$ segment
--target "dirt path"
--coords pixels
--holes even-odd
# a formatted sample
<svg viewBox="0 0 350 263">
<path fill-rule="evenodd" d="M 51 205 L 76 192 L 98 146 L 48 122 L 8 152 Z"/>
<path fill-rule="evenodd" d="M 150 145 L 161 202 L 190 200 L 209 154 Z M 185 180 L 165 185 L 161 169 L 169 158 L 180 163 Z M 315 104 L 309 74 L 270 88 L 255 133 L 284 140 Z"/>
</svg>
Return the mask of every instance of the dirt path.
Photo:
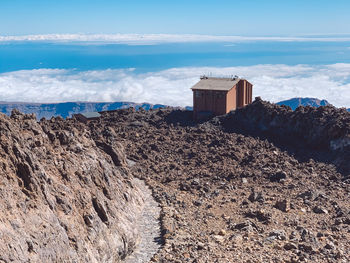
<svg viewBox="0 0 350 263">
<path fill-rule="evenodd" d="M 143 211 L 140 216 L 138 220 L 139 224 L 138 225 L 140 236 L 139 242 L 136 249 L 134 253 L 126 258 L 123 262 L 126 263 L 140 263 L 149 262 L 155 253 L 160 249 L 161 245 L 161 233 L 159 219 L 160 212 L 160 208 L 157 202 L 153 199 L 152 192 L 146 184 L 142 180 L 134 178 L 132 182 L 140 188 L 144 192 L 145 204 Z"/>
</svg>

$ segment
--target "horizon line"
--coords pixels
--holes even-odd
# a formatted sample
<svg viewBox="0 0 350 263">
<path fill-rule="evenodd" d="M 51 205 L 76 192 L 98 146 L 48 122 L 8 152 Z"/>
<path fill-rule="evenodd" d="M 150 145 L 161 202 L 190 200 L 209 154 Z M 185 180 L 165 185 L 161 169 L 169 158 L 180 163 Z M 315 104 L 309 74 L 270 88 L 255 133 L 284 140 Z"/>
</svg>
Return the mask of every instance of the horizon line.
<svg viewBox="0 0 350 263">
<path fill-rule="evenodd" d="M 348 34 L 339 34 L 330 36 L 326 34 L 322 35 L 317 34 L 313 35 L 293 36 L 251 36 L 229 35 L 217 35 L 195 34 L 119 34 L 84 34 L 80 33 L 78 34 L 39 34 L 17 35 L 0 35 L 0 43 L 27 42 L 39 42 L 43 43 L 47 42 L 52 43 L 70 43 L 68 42 L 77 43 L 116 44 L 143 45 L 148 45 L 172 43 L 178 43 L 223 42 L 228 43 L 251 42 L 263 41 L 288 42 L 350 42 L 350 33 Z M 335 36 L 343 36 L 341 37 L 333 37 Z M 344 35 L 349 35 L 345 37 Z"/>
</svg>

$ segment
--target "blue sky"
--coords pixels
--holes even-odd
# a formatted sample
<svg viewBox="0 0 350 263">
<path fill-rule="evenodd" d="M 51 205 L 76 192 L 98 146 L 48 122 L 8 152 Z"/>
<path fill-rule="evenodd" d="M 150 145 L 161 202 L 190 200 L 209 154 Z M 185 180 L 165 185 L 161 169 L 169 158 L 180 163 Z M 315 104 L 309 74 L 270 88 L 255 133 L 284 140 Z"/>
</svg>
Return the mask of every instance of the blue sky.
<svg viewBox="0 0 350 263">
<path fill-rule="evenodd" d="M 0 0 L 0 35 L 52 34 L 75 33 L 100 34 L 133 33 L 147 34 L 152 33 L 181 34 L 239 35 L 250 36 L 303 35 L 314 34 L 345 34 L 350 33 L 349 27 L 350 21 L 350 0 L 295 0 L 291 1 L 273 0 L 251 0 L 247 1 L 221 0 L 210 1 L 204 0 L 184 0 L 170 1 L 150 0 L 146 1 L 130 0 L 126 1 L 110 0 L 62 0 L 58 1 L 36 0 Z"/>
<path fill-rule="evenodd" d="M 274 102 L 295 97 L 315 97 L 327 100 L 337 106 L 350 107 L 350 0 L 246 0 L 242 1 L 228 0 L 178 0 L 174 1 L 144 0 L 0 0 L 0 101 L 51 102 L 76 101 L 125 101 L 158 103 L 170 105 L 192 105 L 191 86 L 197 82 L 200 75 L 212 73 L 218 76 L 238 75 L 246 78 L 254 84 L 254 95 Z"/>
</svg>

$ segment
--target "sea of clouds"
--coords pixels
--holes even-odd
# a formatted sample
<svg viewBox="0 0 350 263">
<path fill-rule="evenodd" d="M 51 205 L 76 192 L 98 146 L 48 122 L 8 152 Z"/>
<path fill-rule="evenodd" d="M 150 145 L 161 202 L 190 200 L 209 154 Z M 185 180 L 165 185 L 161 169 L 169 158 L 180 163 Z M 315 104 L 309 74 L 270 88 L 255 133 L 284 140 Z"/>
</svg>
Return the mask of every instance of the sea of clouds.
<svg viewBox="0 0 350 263">
<path fill-rule="evenodd" d="M 0 73 L 0 101 L 15 102 L 43 102 L 48 103 L 74 101 L 84 101 L 105 102 L 120 101 L 157 103 L 175 106 L 192 106 L 192 93 L 190 88 L 199 80 L 199 76 L 205 74 L 215 76 L 223 76 L 238 75 L 245 78 L 254 85 L 253 96 L 260 96 L 264 99 L 275 102 L 296 97 L 313 97 L 327 100 L 334 105 L 340 107 L 350 107 L 350 64 L 312 65 L 262 65 L 218 68 L 214 67 L 195 67 L 173 68 L 156 72 L 138 73 L 131 69 L 115 69 L 84 71 L 61 69 L 47 69 L 25 70 L 4 73 Z"/>
</svg>

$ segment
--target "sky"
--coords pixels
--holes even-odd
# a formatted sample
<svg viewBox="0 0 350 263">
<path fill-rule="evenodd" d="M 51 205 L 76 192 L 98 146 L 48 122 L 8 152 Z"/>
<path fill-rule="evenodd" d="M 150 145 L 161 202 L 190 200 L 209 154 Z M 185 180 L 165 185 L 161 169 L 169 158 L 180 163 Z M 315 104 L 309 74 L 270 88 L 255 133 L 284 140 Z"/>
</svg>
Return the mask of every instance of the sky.
<svg viewBox="0 0 350 263">
<path fill-rule="evenodd" d="M 168 1 L 160 0 L 61 0 L 57 1 L 39 0 L 0 0 L 0 101 L 47 102 L 82 101 L 124 101 L 157 103 L 178 106 L 192 106 L 192 94 L 190 87 L 198 81 L 200 75 L 210 73 L 219 76 L 240 75 L 254 84 L 253 95 L 275 102 L 296 97 L 314 97 L 327 100 L 338 107 L 350 107 L 350 0 L 344 0 L 185 0 Z"/>
<path fill-rule="evenodd" d="M 178 0 L 174 1 L 154 0 L 130 0 L 126 1 L 114 0 L 62 0 L 58 1 L 36 0 L 0 0 L 0 35 L 57 34 L 75 33 L 86 34 L 114 34 L 118 33 L 157 34 L 197 34 L 220 35 L 265 36 L 315 35 L 344 34 L 350 33 L 349 25 L 350 21 L 349 11 L 350 7 L 350 1 L 346 0 L 283 0 L 251 0 L 247 1 L 223 0 Z"/>
</svg>

